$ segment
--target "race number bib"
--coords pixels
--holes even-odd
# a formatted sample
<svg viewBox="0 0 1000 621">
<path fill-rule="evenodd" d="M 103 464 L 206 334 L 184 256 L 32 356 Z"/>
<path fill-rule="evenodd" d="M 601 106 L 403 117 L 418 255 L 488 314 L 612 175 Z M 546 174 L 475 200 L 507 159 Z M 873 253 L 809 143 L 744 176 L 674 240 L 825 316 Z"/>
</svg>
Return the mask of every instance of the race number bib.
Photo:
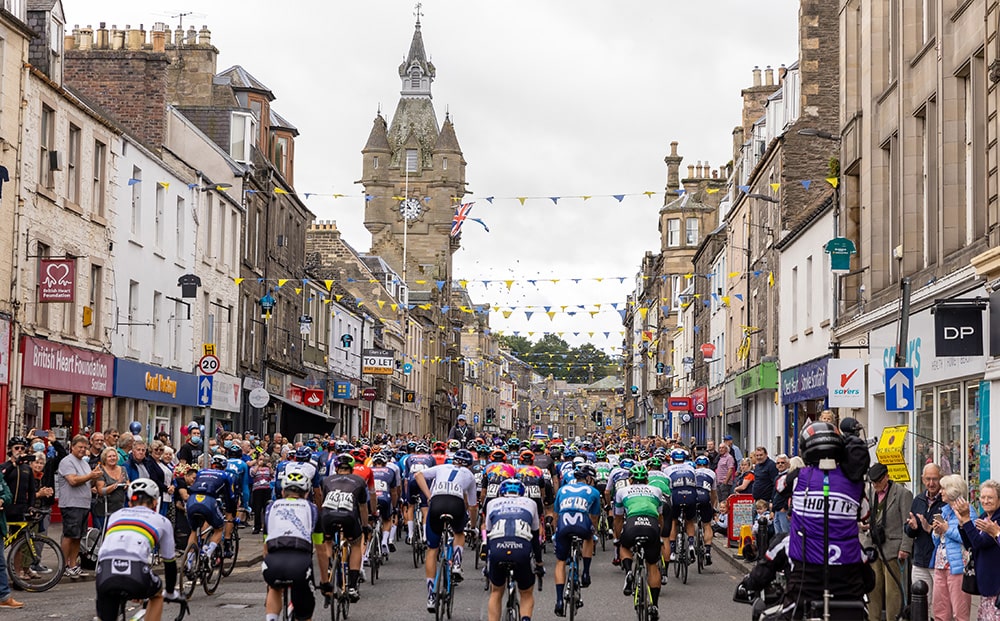
<svg viewBox="0 0 1000 621">
<path fill-rule="evenodd" d="M 375 484 L 375 490 L 378 492 L 389 492 L 389 487 L 388 482 L 382 480 L 376 479 Z"/>
<path fill-rule="evenodd" d="M 490 497 L 497 497 L 499 494 L 500 483 L 499 485 L 498 483 L 488 484 L 486 495 Z"/>
<path fill-rule="evenodd" d="M 337 511 L 353 511 L 355 507 L 354 498 L 353 494 L 342 491 L 336 490 L 328 493 L 325 498 L 322 507 L 326 509 Z"/>
<path fill-rule="evenodd" d="M 526 490 L 528 498 L 541 498 L 541 492 L 540 487 L 536 485 L 527 486 Z"/>
<path fill-rule="evenodd" d="M 431 489 L 431 495 L 443 495 L 463 496 L 463 489 L 461 484 L 453 481 L 435 479 L 435 480 Z"/>
</svg>

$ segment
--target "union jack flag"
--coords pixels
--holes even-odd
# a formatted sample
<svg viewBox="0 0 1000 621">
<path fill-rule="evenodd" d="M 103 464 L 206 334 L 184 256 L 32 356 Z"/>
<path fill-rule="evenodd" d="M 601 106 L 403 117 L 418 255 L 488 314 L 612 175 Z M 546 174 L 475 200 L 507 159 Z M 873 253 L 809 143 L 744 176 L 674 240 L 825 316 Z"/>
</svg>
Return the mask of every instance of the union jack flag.
<svg viewBox="0 0 1000 621">
<path fill-rule="evenodd" d="M 451 237 L 456 237 L 459 233 L 462 225 L 467 218 L 470 211 L 474 203 L 472 202 L 460 205 L 457 209 L 453 217 L 453 222 L 450 234 Z"/>
</svg>

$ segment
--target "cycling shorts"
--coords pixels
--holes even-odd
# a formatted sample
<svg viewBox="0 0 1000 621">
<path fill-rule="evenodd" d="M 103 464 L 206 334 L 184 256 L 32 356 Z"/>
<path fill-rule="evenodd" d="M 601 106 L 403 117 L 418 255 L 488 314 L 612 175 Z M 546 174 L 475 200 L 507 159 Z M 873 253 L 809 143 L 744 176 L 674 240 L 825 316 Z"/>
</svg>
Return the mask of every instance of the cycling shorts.
<svg viewBox="0 0 1000 621">
<path fill-rule="evenodd" d="M 679 487 L 672 490 L 671 497 L 671 503 L 672 507 L 670 515 L 673 520 L 680 519 L 681 515 L 686 520 L 694 519 L 696 514 L 697 500 L 697 493 L 695 488 L 691 487 Z"/>
<path fill-rule="evenodd" d="M 571 541 L 574 536 L 580 538 L 585 541 L 590 540 L 593 536 L 594 530 L 589 515 L 576 514 L 582 516 L 583 520 L 572 524 L 565 523 L 563 519 L 563 515 L 560 515 L 559 526 L 554 537 L 554 549 L 557 561 L 566 561 L 569 557 L 571 546 Z"/>
<path fill-rule="evenodd" d="M 710 524 L 715 515 L 715 510 L 710 501 L 705 502 L 699 502 L 697 505 L 697 514 L 700 518 L 703 524 Z"/>
<path fill-rule="evenodd" d="M 290 587 L 290 597 L 294 611 L 294 618 L 298 620 L 311 619 L 315 606 L 315 599 L 311 582 L 312 572 L 312 553 L 307 551 L 286 549 L 269 552 L 262 563 L 262 574 L 265 581 L 268 585 L 277 589 Z"/>
<path fill-rule="evenodd" d="M 377 501 L 378 512 L 380 517 L 384 523 L 388 522 L 390 518 L 392 510 L 391 503 L 391 498 L 387 496 L 378 496 Z"/>
<path fill-rule="evenodd" d="M 148 564 L 133 560 L 117 559 L 105 559 L 98 564 L 96 578 L 97 611 L 100 621 L 117 621 L 122 598 L 124 599 L 147 599 L 158 595 L 162 589 L 162 583 L 159 577 L 154 574 Z"/>
<path fill-rule="evenodd" d="M 711 491 L 700 487 L 696 491 L 696 501 L 698 504 L 707 503 L 711 502 Z"/>
<path fill-rule="evenodd" d="M 222 505 L 215 497 L 198 494 L 194 494 L 188 497 L 186 509 L 188 522 L 192 529 L 197 529 L 201 528 L 202 524 L 207 523 L 214 529 L 218 529 L 223 527 L 225 522 L 225 517 L 222 511 Z"/>
<path fill-rule="evenodd" d="M 338 527 L 342 528 L 344 537 L 349 541 L 353 541 L 359 538 L 362 533 L 362 525 L 359 518 L 356 514 L 347 512 L 326 510 L 321 510 L 320 515 L 320 520 L 324 536 L 328 539 L 332 539 L 335 534 Z"/>
<path fill-rule="evenodd" d="M 415 505 L 419 504 L 420 507 L 426 507 L 428 506 L 426 497 L 422 493 L 414 478 L 410 478 L 407 483 L 408 493 L 407 497 L 409 505 Z"/>
<path fill-rule="evenodd" d="M 441 535 L 443 531 L 444 524 L 441 515 L 452 515 L 451 526 L 454 533 L 463 533 L 469 519 L 464 498 L 448 495 L 433 496 L 429 503 L 429 508 L 425 530 L 425 537 L 429 549 L 437 549 L 440 545 Z"/>
<path fill-rule="evenodd" d="M 632 516 L 625 519 L 620 540 L 621 546 L 628 549 L 634 549 L 638 537 L 647 539 L 643 546 L 646 564 L 653 564 L 659 561 L 661 553 L 660 525 L 658 519 L 650 516 Z"/>
<path fill-rule="evenodd" d="M 519 590 L 531 590 L 536 582 L 532 567 L 532 542 L 516 537 L 501 537 L 489 541 L 488 548 L 487 576 L 491 584 L 498 587 L 505 586 L 511 567 L 513 571 L 514 579 Z"/>
</svg>

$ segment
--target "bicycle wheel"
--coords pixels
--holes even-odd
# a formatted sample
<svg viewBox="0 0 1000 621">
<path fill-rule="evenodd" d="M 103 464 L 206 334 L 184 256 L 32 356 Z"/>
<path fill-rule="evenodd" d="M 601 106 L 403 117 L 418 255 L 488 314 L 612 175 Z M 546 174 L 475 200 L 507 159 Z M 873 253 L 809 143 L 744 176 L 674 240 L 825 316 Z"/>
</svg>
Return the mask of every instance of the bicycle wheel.
<svg viewBox="0 0 1000 621">
<path fill-rule="evenodd" d="M 90 527 L 86 532 L 80 543 L 80 565 L 83 569 L 92 571 L 96 568 L 98 552 L 103 538 L 101 529 Z"/>
<path fill-rule="evenodd" d="M 371 572 L 370 581 L 371 585 L 374 585 L 379 576 L 379 573 L 382 560 L 381 553 L 381 545 L 377 535 L 373 535 L 371 548 L 375 549 L 369 551 L 369 556 Z"/>
<path fill-rule="evenodd" d="M 7 568 L 10 579 L 17 588 L 30 592 L 43 592 L 53 587 L 61 581 L 65 562 L 61 547 L 53 540 L 42 535 L 29 534 L 18 538 L 7 553 Z"/>
<path fill-rule="evenodd" d="M 577 586 L 577 568 L 573 558 L 569 566 L 569 571 L 567 572 L 566 581 L 564 589 L 564 605 L 570 621 L 574 621 L 577 609 L 577 595 L 576 590 Z"/>
<path fill-rule="evenodd" d="M 690 561 L 689 554 L 689 550 L 686 542 L 685 542 L 681 559 L 681 563 L 680 567 L 681 577 L 680 575 L 683 584 L 687 584 L 688 576 L 688 572 Z"/>
<path fill-rule="evenodd" d="M 704 565 L 704 549 L 703 545 L 700 540 L 696 544 L 695 550 L 696 554 L 697 567 L 697 571 L 699 574 L 703 573 Z"/>
<path fill-rule="evenodd" d="M 191 543 L 185 551 L 178 568 L 178 590 L 189 600 L 192 596 L 196 586 L 198 578 L 199 556 L 199 547 L 197 543 Z"/>
<path fill-rule="evenodd" d="M 221 569 L 222 576 L 227 577 L 232 573 L 236 566 L 239 550 L 239 536 L 236 525 L 234 528 L 231 541 L 232 555 L 230 558 L 223 558 Z"/>
<path fill-rule="evenodd" d="M 634 603 L 638 621 L 648 621 L 648 599 L 649 595 L 647 585 L 647 575 L 645 565 L 637 565 L 636 570 L 637 578 L 635 582 Z"/>
<path fill-rule="evenodd" d="M 520 621 L 521 619 L 519 603 L 516 587 L 512 588 L 508 587 L 508 596 L 506 608 L 506 614 L 505 621 Z"/>
<path fill-rule="evenodd" d="M 287 586 L 282 589 L 282 621 L 292 621 L 292 615 L 290 610 L 289 589 Z"/>
<path fill-rule="evenodd" d="M 602 551 L 606 551 L 607 535 L 607 528 L 606 521 L 603 517 L 599 522 L 599 526 L 598 526 L 600 542 Z"/>
<path fill-rule="evenodd" d="M 222 552 L 221 548 L 217 548 L 207 560 L 207 567 L 203 570 L 203 580 L 202 584 L 204 592 L 208 595 L 212 595 L 217 589 L 221 581 L 222 575 Z"/>
</svg>

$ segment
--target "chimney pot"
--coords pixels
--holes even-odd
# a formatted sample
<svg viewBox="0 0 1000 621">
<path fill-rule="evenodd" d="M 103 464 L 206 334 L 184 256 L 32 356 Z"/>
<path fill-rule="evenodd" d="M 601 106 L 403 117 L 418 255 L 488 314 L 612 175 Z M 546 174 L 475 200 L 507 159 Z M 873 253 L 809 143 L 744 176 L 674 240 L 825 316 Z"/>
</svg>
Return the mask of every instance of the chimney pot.
<svg viewBox="0 0 1000 621">
<path fill-rule="evenodd" d="M 113 26 L 111 33 L 111 50 L 120 50 L 124 48 L 125 35 L 125 31 L 117 28 Z"/>
<path fill-rule="evenodd" d="M 164 53 L 165 51 L 166 35 L 164 31 L 160 30 L 154 30 L 151 35 L 152 41 L 152 51 L 155 53 Z"/>
<path fill-rule="evenodd" d="M 64 34 L 64 50 L 71 50 L 76 48 L 76 37 L 72 34 Z"/>
<path fill-rule="evenodd" d="M 771 66 L 767 66 L 765 70 L 765 84 L 768 86 L 774 86 L 774 75 L 773 70 Z"/>
<path fill-rule="evenodd" d="M 694 172 L 695 166 L 693 165 L 688 165 L 688 178 L 693 178 L 694 176 Z"/>
<path fill-rule="evenodd" d="M 670 152 L 670 156 L 675 157 L 677 156 L 678 141 L 672 141 L 670 144 L 671 151 Z"/>
<path fill-rule="evenodd" d="M 194 27 L 190 26 L 187 32 L 186 37 L 186 44 L 191 45 L 195 45 L 197 42 L 197 33 Z"/>
<path fill-rule="evenodd" d="M 132 29 L 127 26 L 126 29 L 125 46 L 127 50 L 135 51 L 136 50 L 141 50 L 144 43 L 144 37 L 141 30 L 136 29 Z"/>
<path fill-rule="evenodd" d="M 105 22 L 101 22 L 96 33 L 96 40 L 95 45 L 96 49 L 108 49 L 109 43 L 109 37 Z"/>
<path fill-rule="evenodd" d="M 78 49 L 82 51 L 90 51 L 93 47 L 93 30 L 89 25 L 85 28 L 82 28 L 76 31 L 77 39 Z"/>
<path fill-rule="evenodd" d="M 717 169 L 712 171 L 712 178 L 714 179 L 718 179 L 719 177 L 719 169 L 718 171 Z"/>
<path fill-rule="evenodd" d="M 753 86 L 757 87 L 761 85 L 761 71 L 759 66 L 755 66 L 753 70 Z"/>
<path fill-rule="evenodd" d="M 174 32 L 174 42 L 177 47 L 183 46 L 184 32 L 181 25 L 178 25 Z"/>
<path fill-rule="evenodd" d="M 207 46 L 211 45 L 211 34 L 206 24 L 205 26 L 204 24 L 198 33 L 198 44 L 201 45 Z"/>
</svg>

